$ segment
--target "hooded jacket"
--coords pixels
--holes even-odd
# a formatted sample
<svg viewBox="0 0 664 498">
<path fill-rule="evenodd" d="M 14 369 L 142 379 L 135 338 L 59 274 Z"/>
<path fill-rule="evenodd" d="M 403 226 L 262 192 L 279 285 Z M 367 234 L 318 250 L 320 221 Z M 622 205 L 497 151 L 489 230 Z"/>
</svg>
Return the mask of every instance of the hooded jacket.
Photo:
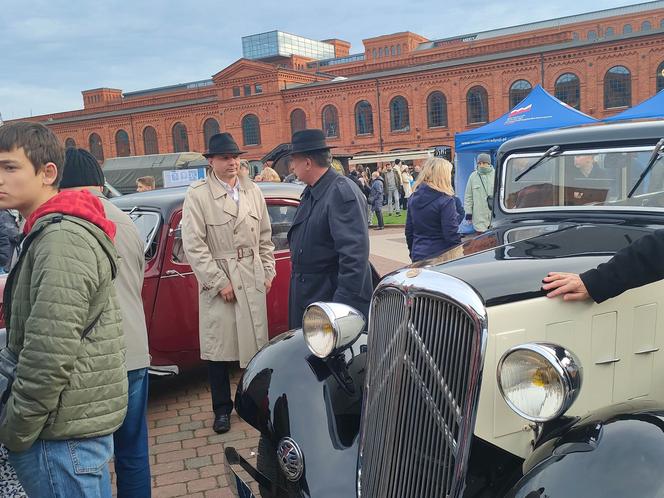
<svg viewBox="0 0 664 498">
<path fill-rule="evenodd" d="M 405 232 L 408 247 L 413 262 L 435 256 L 462 242 L 458 233 L 459 217 L 456 198 L 431 188 L 426 183 L 422 183 L 409 198 Z"/>
<path fill-rule="evenodd" d="M 88 192 L 68 191 L 57 195 L 42 205 L 26 222 L 24 247 L 21 257 L 9 276 L 5 290 L 6 317 L 8 332 L 8 346 L 18 357 L 16 375 L 0 427 L 0 441 L 13 451 L 25 451 L 37 440 L 63 440 L 94 437 L 110 434 L 120 426 L 125 416 L 127 403 L 127 378 L 124 360 L 125 351 L 120 312 L 113 285 L 113 278 L 117 271 L 117 254 L 111 238 L 115 235 L 115 225 L 105 218 L 102 203 Z M 83 331 L 96 320 L 96 324 L 83 340 Z"/>
<path fill-rule="evenodd" d="M 372 181 L 369 195 L 368 202 L 371 206 L 373 211 L 377 211 L 382 209 L 383 205 L 384 195 L 384 181 L 380 176 Z"/>
</svg>

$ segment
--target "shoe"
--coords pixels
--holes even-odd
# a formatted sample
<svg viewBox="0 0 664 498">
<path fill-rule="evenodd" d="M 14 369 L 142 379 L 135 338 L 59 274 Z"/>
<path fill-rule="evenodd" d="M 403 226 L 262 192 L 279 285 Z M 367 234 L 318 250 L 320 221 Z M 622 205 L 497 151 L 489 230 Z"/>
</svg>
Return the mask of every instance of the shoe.
<svg viewBox="0 0 664 498">
<path fill-rule="evenodd" d="M 379 230 L 383 230 L 385 228 L 383 227 L 378 227 L 375 229 Z"/>
<path fill-rule="evenodd" d="M 214 420 L 213 427 L 214 432 L 218 434 L 225 433 L 229 431 L 231 427 L 230 420 L 230 416 L 227 414 L 223 414 L 219 415 L 216 415 Z"/>
</svg>

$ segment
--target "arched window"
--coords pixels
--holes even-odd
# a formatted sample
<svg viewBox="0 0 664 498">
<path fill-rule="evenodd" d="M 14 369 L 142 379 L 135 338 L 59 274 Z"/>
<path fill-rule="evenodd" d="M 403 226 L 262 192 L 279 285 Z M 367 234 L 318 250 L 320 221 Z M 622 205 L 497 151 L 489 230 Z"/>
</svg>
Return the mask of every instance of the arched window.
<svg viewBox="0 0 664 498">
<path fill-rule="evenodd" d="M 301 109 L 296 109 L 291 112 L 290 118 L 291 132 L 292 134 L 298 131 L 306 129 L 306 116 L 305 112 Z"/>
<path fill-rule="evenodd" d="M 208 145 L 211 137 L 216 134 L 220 133 L 220 128 L 219 124 L 217 120 L 213 118 L 209 118 L 203 123 L 204 142 L 206 149 Z"/>
<path fill-rule="evenodd" d="M 382 47 L 379 47 L 378 52 L 378 58 L 382 58 L 383 52 L 383 51 Z"/>
<path fill-rule="evenodd" d="M 401 50 L 401 45 L 399 45 L 401 44 L 397 45 L 396 49 L 397 51 L 397 55 L 400 56 L 402 51 Z"/>
<path fill-rule="evenodd" d="M 179 122 L 174 125 L 172 129 L 173 147 L 174 152 L 189 152 L 189 147 L 187 129 L 183 123 Z"/>
<path fill-rule="evenodd" d="M 396 54 L 396 50 L 395 46 L 391 46 L 390 48 L 390 52 L 391 56 L 395 56 Z"/>
<path fill-rule="evenodd" d="M 512 84 L 509 91 L 509 101 L 510 109 L 515 107 L 521 101 L 526 98 L 532 89 L 531 83 L 526 80 L 518 80 Z"/>
<path fill-rule="evenodd" d="M 129 137 L 126 131 L 121 129 L 116 132 L 115 141 L 117 157 L 127 157 L 131 155 L 130 145 L 129 141 Z"/>
<path fill-rule="evenodd" d="M 605 35 L 608 36 L 613 36 L 614 34 L 614 28 L 612 27 L 608 27 L 606 30 Z"/>
<path fill-rule="evenodd" d="M 74 148 L 76 147 L 76 143 L 74 139 L 70 137 L 65 140 L 65 147 L 70 148 Z"/>
<path fill-rule="evenodd" d="M 660 28 L 664 28 L 664 20 L 663 18 L 660 22 Z"/>
<path fill-rule="evenodd" d="M 631 105 L 631 75 L 629 70 L 623 66 L 614 66 L 605 73 L 604 84 L 604 105 L 606 109 L 629 106 Z"/>
<path fill-rule="evenodd" d="M 332 105 L 328 105 L 323 108 L 322 113 L 322 128 L 327 138 L 335 138 L 339 137 L 339 122 L 337 109 Z"/>
<path fill-rule="evenodd" d="M 367 100 L 362 100 L 355 105 L 355 115 L 356 135 L 362 135 L 373 134 L 374 131 L 373 126 L 373 116 L 371 104 Z"/>
<path fill-rule="evenodd" d="M 104 156 L 103 147 L 102 143 L 101 138 L 98 134 L 92 133 L 89 138 L 89 150 L 94 157 L 96 158 L 99 163 L 104 163 Z"/>
<path fill-rule="evenodd" d="M 489 114 L 488 101 L 488 95 L 486 89 L 480 86 L 475 86 L 470 89 L 467 94 L 467 121 L 469 125 L 489 122 L 488 121 Z"/>
<path fill-rule="evenodd" d="M 372 55 L 373 59 L 376 59 L 377 57 L 377 51 L 374 47 L 374 49 L 372 49 Z"/>
<path fill-rule="evenodd" d="M 261 141 L 259 120 L 257 116 L 252 114 L 248 114 L 242 118 L 242 123 L 241 121 L 243 136 L 243 141 L 244 145 L 260 145 Z"/>
<path fill-rule="evenodd" d="M 408 103 L 405 98 L 401 96 L 397 96 L 392 99 L 390 103 L 390 117 L 391 131 L 410 131 Z"/>
<path fill-rule="evenodd" d="M 641 25 L 641 31 L 650 31 L 652 28 L 652 24 L 648 21 L 644 21 Z"/>
<path fill-rule="evenodd" d="M 627 34 L 632 33 L 632 28 L 631 24 L 625 24 L 623 28 L 623 34 Z"/>
<path fill-rule="evenodd" d="M 445 95 L 441 92 L 435 91 L 428 96 L 427 101 L 428 128 L 443 127 L 447 126 L 447 104 Z"/>
<path fill-rule="evenodd" d="M 587 39 L 590 41 L 595 41 L 598 39 L 597 32 L 593 30 L 589 30 L 587 34 Z"/>
<path fill-rule="evenodd" d="M 580 111 L 580 81 L 577 75 L 572 73 L 565 73 L 558 78 L 555 83 L 555 97 L 561 101 L 574 108 Z"/>
<path fill-rule="evenodd" d="M 573 40 L 575 40 L 575 41 L 579 39 L 579 35 L 578 32 L 573 32 L 572 35 Z"/>
<path fill-rule="evenodd" d="M 658 92 L 662 90 L 664 90 L 664 61 L 658 66 L 657 70 L 656 81 L 656 91 Z"/>
<path fill-rule="evenodd" d="M 144 154 L 148 155 L 153 154 L 159 154 L 158 140 L 156 131 L 152 126 L 147 126 L 143 131 L 143 136 Z"/>
</svg>

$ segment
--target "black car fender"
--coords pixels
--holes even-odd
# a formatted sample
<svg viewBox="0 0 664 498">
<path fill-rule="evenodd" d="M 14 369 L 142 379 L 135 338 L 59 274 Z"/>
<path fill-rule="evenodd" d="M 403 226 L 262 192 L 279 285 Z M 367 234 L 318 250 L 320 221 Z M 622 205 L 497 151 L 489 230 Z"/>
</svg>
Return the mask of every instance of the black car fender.
<svg viewBox="0 0 664 498">
<path fill-rule="evenodd" d="M 276 449 L 282 438 L 289 437 L 297 444 L 303 454 L 304 470 L 297 484 L 304 496 L 354 496 L 359 434 L 366 353 L 366 333 L 361 334 L 352 346 L 329 358 L 321 359 L 313 355 L 305 343 L 301 329 L 282 334 L 271 341 L 251 360 L 238 385 L 235 403 L 236 410 L 240 417 L 261 432 L 262 437 L 267 437 Z"/>
<path fill-rule="evenodd" d="M 641 401 L 633 400 L 597 410 L 579 419 L 554 437 L 545 438 L 523 464 L 524 476 L 505 497 L 512 498 L 568 498 L 575 497 L 592 498 L 647 497 L 664 496 L 664 474 L 661 463 L 664 459 L 664 404 L 652 401 Z"/>
</svg>

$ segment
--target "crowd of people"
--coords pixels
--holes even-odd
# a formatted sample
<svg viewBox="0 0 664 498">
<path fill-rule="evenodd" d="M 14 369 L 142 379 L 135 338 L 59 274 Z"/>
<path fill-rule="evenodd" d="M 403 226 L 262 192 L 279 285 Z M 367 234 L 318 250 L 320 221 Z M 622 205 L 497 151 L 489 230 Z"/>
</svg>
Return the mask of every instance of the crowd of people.
<svg viewBox="0 0 664 498">
<path fill-rule="evenodd" d="M 118 498 L 138 498 L 152 496 L 146 419 L 150 357 L 141 294 L 145 264 L 143 243 L 132 220 L 103 196 L 104 174 L 96 159 L 84 149 L 65 148 L 48 128 L 36 123 L 18 122 L 0 126 L 0 212 L 11 217 L 2 263 L 10 269 L 4 297 L 7 344 L 0 352 L 0 491 L 5 494 L 50 498 L 112 497 L 108 462 L 114 458 Z M 209 166 L 206 178 L 191 185 L 184 200 L 182 230 L 183 246 L 200 286 L 200 358 L 207 362 L 212 397 L 213 431 L 223 433 L 230 429 L 230 413 L 233 407 L 228 368 L 231 361 L 243 367 L 267 341 L 267 296 L 276 272 L 269 215 L 264 197 L 238 158 L 243 152 L 228 132 L 211 136 L 206 155 Z M 292 267 L 289 297 L 289 324 L 299 328 L 305 307 L 317 300 L 346 303 L 367 314 L 373 285 L 364 195 L 350 180 L 332 168 L 332 155 L 321 130 L 304 130 L 293 135 L 288 154 L 296 179 L 307 186 L 288 236 Z M 141 177 L 136 186 L 143 191 L 154 188 L 154 182 Z M 20 230 L 10 212 L 18 212 L 22 221 Z"/>
</svg>

